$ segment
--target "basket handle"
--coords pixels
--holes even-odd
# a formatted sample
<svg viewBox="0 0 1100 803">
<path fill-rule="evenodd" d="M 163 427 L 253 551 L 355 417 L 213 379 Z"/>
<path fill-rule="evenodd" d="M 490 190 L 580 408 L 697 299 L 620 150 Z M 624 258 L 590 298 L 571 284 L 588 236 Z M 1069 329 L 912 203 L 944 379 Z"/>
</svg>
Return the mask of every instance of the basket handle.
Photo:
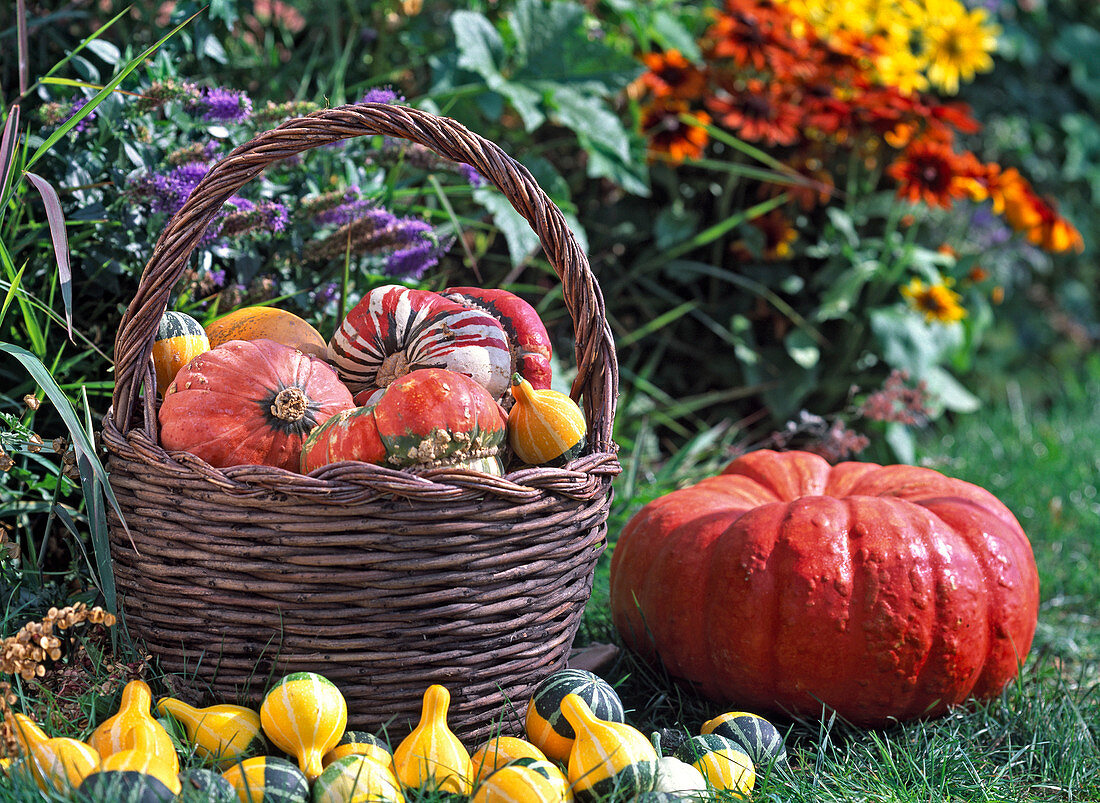
<svg viewBox="0 0 1100 803">
<path fill-rule="evenodd" d="M 380 134 L 411 140 L 456 163 L 467 163 L 503 192 L 515 209 L 530 223 L 562 284 L 564 301 L 574 326 L 577 373 L 570 392 L 574 399 L 582 397 L 593 451 L 614 452 L 611 434 L 618 388 L 618 366 L 602 294 L 584 254 L 560 211 L 539 187 L 527 169 L 490 142 L 454 120 L 410 107 L 366 102 L 323 110 L 290 120 L 251 139 L 215 164 L 164 228 L 142 273 L 135 296 L 122 319 L 115 343 L 115 380 L 111 413 L 115 427 L 125 435 L 135 422 L 155 423 L 154 392 L 145 392 L 143 418 L 135 418 L 143 386 L 152 387 L 151 357 L 153 340 L 171 294 L 200 238 L 225 201 L 270 164 L 306 150 L 356 136 Z"/>
</svg>

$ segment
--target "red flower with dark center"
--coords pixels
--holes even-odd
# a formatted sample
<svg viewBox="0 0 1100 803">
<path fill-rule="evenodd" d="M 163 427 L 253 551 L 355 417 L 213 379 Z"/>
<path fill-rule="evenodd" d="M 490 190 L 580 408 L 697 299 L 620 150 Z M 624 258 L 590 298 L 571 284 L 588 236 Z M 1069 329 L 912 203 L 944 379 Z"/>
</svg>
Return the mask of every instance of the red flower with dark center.
<svg viewBox="0 0 1100 803">
<path fill-rule="evenodd" d="M 941 133 L 945 141 L 950 141 L 953 137 L 954 132 L 966 134 L 975 134 L 981 130 L 981 124 L 972 116 L 970 106 L 964 103 L 939 103 L 932 101 L 927 103 L 927 122 L 930 132 Z M 925 97 L 926 102 L 932 100 Z"/>
<path fill-rule="evenodd" d="M 932 206 L 951 208 L 954 199 L 964 197 L 968 194 L 972 178 L 980 171 L 980 166 L 972 153 L 957 154 L 941 143 L 924 140 L 919 140 L 910 144 L 905 153 L 888 167 L 887 173 L 899 183 L 898 195 L 914 204 L 923 201 Z"/>
<path fill-rule="evenodd" d="M 794 143 L 799 136 L 800 110 L 781 95 L 781 88 L 775 84 L 767 85 L 756 79 L 746 82 L 743 89 L 707 98 L 708 108 L 722 124 L 748 141 L 764 141 L 772 145 L 789 145 Z"/>
<path fill-rule="evenodd" d="M 797 60 L 795 54 L 805 47 L 789 33 L 790 15 L 774 6 L 749 1 L 727 4 L 741 6 L 727 14 L 718 13 L 703 37 L 704 52 L 708 61 L 730 59 L 739 68 L 753 68 L 758 71 L 767 71 L 779 75 L 785 74 Z"/>
<path fill-rule="evenodd" d="M 696 159 L 701 156 L 709 136 L 704 126 L 710 123 L 711 117 L 702 111 L 690 111 L 687 103 L 681 100 L 665 99 L 645 107 L 642 112 L 640 124 L 643 132 L 648 139 L 651 152 L 656 156 L 664 155 L 670 162 L 677 164 L 687 159 Z M 697 124 L 686 123 L 680 117 L 686 114 L 695 119 Z"/>
<path fill-rule="evenodd" d="M 644 86 L 650 90 L 655 97 L 660 98 L 668 97 L 689 100 L 698 99 L 704 91 L 706 81 L 704 72 L 690 62 L 678 50 L 670 50 L 663 53 L 650 53 L 642 57 L 649 71 L 641 76 L 641 80 Z"/>
</svg>

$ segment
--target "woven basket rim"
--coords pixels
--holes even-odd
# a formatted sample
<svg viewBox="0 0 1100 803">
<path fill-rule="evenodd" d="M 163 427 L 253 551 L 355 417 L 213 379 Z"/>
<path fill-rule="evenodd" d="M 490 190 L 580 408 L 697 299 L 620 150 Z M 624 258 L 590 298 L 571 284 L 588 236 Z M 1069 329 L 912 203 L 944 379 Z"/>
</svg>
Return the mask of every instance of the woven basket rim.
<svg viewBox="0 0 1100 803">
<path fill-rule="evenodd" d="M 547 491 L 582 497 L 599 494 L 620 470 L 611 433 L 618 390 L 618 366 L 602 293 L 584 253 L 559 208 L 550 200 L 525 167 L 496 145 L 452 119 L 407 106 L 363 102 L 326 109 L 286 121 L 251 138 L 215 164 L 162 231 L 117 333 L 114 350 L 116 379 L 110 408 L 103 420 L 104 443 L 116 456 L 191 475 L 198 473 L 228 493 L 249 493 L 263 489 L 317 499 L 347 493 L 393 493 L 413 498 L 464 497 L 474 492 L 518 500 Z M 155 387 L 151 353 L 157 327 L 173 291 L 209 222 L 231 195 L 273 163 L 306 150 L 357 136 L 378 134 L 405 139 L 424 146 L 452 162 L 469 164 L 505 195 L 516 211 L 528 220 L 563 287 L 563 299 L 574 328 L 577 372 L 569 395 L 582 404 L 589 425 L 588 446 L 581 457 L 560 468 L 535 467 L 512 472 L 502 479 L 474 471 L 436 469 L 416 474 L 363 463 L 336 463 L 305 475 L 269 466 L 239 466 L 219 470 L 189 453 L 165 451 L 159 444 L 155 394 L 142 390 Z"/>
</svg>

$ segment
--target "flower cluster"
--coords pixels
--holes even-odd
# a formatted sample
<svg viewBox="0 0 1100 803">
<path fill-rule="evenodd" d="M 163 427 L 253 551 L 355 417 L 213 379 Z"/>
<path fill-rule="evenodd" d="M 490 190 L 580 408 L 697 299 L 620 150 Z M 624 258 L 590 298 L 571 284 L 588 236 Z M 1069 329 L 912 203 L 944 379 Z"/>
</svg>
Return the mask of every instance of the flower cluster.
<svg viewBox="0 0 1100 803">
<path fill-rule="evenodd" d="M 966 104 L 944 101 L 924 91 L 930 82 L 949 91 L 990 65 L 997 32 L 982 9 L 968 11 L 955 0 L 863 0 L 851 3 L 826 3 L 821 0 L 727 0 L 724 12 L 715 13 L 700 42 L 703 62 L 696 65 L 674 50 L 644 55 L 648 71 L 639 79 L 643 98 L 641 122 L 652 156 L 674 163 L 703 157 L 713 125 L 749 143 L 768 148 L 790 173 L 761 183 L 761 196 L 789 195 L 789 211 L 808 211 L 836 199 L 855 165 L 886 176 L 902 200 L 948 210 L 958 200 L 985 202 L 1031 243 L 1052 252 L 1083 249 L 1081 234 L 1018 171 L 979 159 L 959 145 L 960 136 L 981 130 Z M 772 229 L 770 257 L 785 256 L 781 245 L 793 237 L 786 211 L 756 225 Z"/>
</svg>

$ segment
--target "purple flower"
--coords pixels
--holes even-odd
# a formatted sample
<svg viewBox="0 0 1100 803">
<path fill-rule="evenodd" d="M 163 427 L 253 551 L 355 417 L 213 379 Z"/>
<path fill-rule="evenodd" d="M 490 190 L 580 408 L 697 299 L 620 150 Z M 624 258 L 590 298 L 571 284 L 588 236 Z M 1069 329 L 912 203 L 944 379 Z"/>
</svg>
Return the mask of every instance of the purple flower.
<svg viewBox="0 0 1100 803">
<path fill-rule="evenodd" d="M 210 166 L 201 162 L 188 162 L 175 167 L 165 174 L 151 173 L 132 181 L 128 190 L 132 196 L 148 200 L 152 212 L 173 214 L 182 208 L 188 197 L 208 171 Z"/>
<path fill-rule="evenodd" d="M 339 284 L 335 282 L 330 282 L 315 292 L 314 299 L 315 306 L 323 307 L 335 299 L 337 296 L 339 288 Z"/>
<path fill-rule="evenodd" d="M 259 206 L 259 212 L 261 216 L 261 226 L 272 233 L 278 233 L 284 231 L 288 222 L 289 215 L 287 209 L 284 205 L 274 201 L 263 201 Z"/>
<path fill-rule="evenodd" d="M 204 120 L 212 122 L 223 122 L 238 123 L 248 119 L 252 111 L 252 100 L 242 91 L 233 90 L 217 87 L 212 88 L 204 88 L 200 97 L 190 102 L 186 106 L 187 111 L 194 115 L 202 115 Z"/>
<path fill-rule="evenodd" d="M 87 115 L 71 129 L 71 133 L 78 135 L 85 131 L 90 121 L 94 119 L 98 114 L 93 110 Z M 88 103 L 89 99 L 78 95 L 72 102 L 71 110 L 65 120 L 66 122 L 74 116 Z"/>
<path fill-rule="evenodd" d="M 389 104 L 405 102 L 406 98 L 398 93 L 391 87 L 378 87 L 370 89 L 358 103 L 382 103 Z"/>
<path fill-rule="evenodd" d="M 224 286 L 226 279 L 226 273 L 224 269 L 215 269 L 208 272 L 208 278 L 215 288 Z"/>
<path fill-rule="evenodd" d="M 385 272 L 389 275 L 396 277 L 405 277 L 418 279 L 429 269 L 435 266 L 446 249 L 442 246 L 428 240 L 422 240 L 414 245 L 400 249 L 390 254 L 386 261 Z"/>
<path fill-rule="evenodd" d="M 486 181 L 484 177 L 471 165 L 462 163 L 458 167 L 460 173 L 472 187 L 477 188 L 485 185 Z"/>
<path fill-rule="evenodd" d="M 344 225 L 363 216 L 376 205 L 368 199 L 355 198 L 321 211 L 312 219 L 317 226 L 333 225 Z"/>
</svg>

